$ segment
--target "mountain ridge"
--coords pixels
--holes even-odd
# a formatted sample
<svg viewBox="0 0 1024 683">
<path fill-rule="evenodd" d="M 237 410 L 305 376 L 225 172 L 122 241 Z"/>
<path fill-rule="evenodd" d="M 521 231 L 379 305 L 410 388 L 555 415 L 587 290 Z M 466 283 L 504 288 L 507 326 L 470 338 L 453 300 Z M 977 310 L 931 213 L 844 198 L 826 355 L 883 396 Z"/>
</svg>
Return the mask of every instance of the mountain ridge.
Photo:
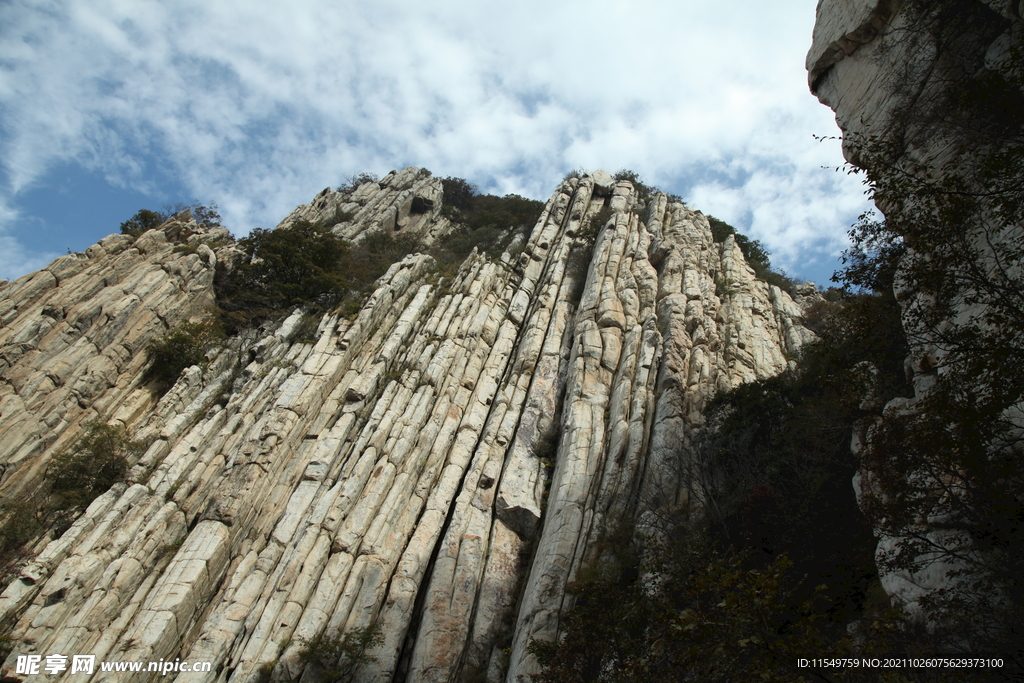
<svg viewBox="0 0 1024 683">
<path fill-rule="evenodd" d="M 706 217 L 657 193 L 642 207 L 634 184 L 597 173 L 567 180 L 552 194 L 519 257 L 470 255 L 449 280 L 434 280 L 432 257 L 412 254 L 390 268 L 355 317 L 324 314 L 311 340 L 290 340 L 304 314 L 246 333 L 211 351 L 205 368 L 191 366 L 161 399 L 143 384 L 146 343 L 211 307 L 217 264 L 237 261 L 219 228 L 206 229 L 181 217 L 138 238 L 111 235 L 83 256 L 68 256 L 1 289 L 6 370 L 4 424 L 7 491 L 27 491 L 55 453 L 71 446 L 92 421 L 119 425 L 150 445 L 123 482 L 95 500 L 70 529 L 38 551 L 0 598 L 0 623 L 14 625 L 4 676 L 13 676 L 16 655 L 60 649 L 126 661 L 183 658 L 215 662 L 205 680 L 259 680 L 272 664 L 271 680 L 295 679 L 304 671 L 301 643 L 323 632 L 358 632 L 377 624 L 382 638 L 354 679 L 443 680 L 475 671 L 493 681 L 538 671 L 527 644 L 555 637 L 566 584 L 592 555 L 603 520 L 658 496 L 660 471 L 699 420 L 701 407 L 713 392 L 781 372 L 812 334 L 798 324 L 802 309 L 784 291 L 757 280 L 732 237 L 716 243 Z M 358 211 L 329 190 L 281 223 L 351 214 L 360 232 L 409 230 L 436 239 L 447 231 L 437 180 L 410 168 L 353 189 Z M 606 208 L 587 268 L 576 273 L 567 264 L 588 220 Z"/>
</svg>

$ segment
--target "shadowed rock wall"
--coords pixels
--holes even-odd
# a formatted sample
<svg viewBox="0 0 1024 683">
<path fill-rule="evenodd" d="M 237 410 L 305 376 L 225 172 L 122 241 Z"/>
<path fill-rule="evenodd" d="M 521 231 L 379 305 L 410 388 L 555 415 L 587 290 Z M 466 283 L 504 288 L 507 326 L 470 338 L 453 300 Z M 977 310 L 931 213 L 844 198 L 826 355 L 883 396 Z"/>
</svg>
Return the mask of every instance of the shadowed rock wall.
<svg viewBox="0 0 1024 683">
<path fill-rule="evenodd" d="M 962 213 L 954 227 L 975 262 L 951 264 L 943 277 L 957 282 L 957 269 L 974 267 L 985 277 L 1005 277 L 1019 290 L 1019 243 L 1024 225 L 972 219 L 993 211 L 997 197 L 986 206 L 986 188 L 979 185 L 979 166 L 1008 140 L 1020 141 L 1019 92 L 1003 101 L 978 95 L 993 83 L 1007 84 L 1007 92 L 1019 86 L 1023 4 L 1015 0 L 945 0 L 925 3 L 906 0 L 819 0 L 813 44 L 807 57 L 810 88 L 820 101 L 833 109 L 844 137 L 844 152 L 851 163 L 865 169 L 873 180 L 889 177 L 920 179 L 948 192 L 977 193 L 977 214 Z M 903 536 L 878 533 L 877 557 L 883 589 L 913 613 L 919 613 L 922 598 L 953 586 L 975 571 L 955 556 L 974 556 L 949 518 L 937 513 L 920 520 Z M 985 296 L 970 297 L 971 285 L 965 285 L 950 314 L 940 325 L 924 324 L 920 312 L 935 303 L 935 294 L 905 275 L 896 277 L 895 293 L 904 311 L 903 323 L 912 347 L 906 366 L 916 397 L 894 399 L 885 407 L 886 415 L 913 415 L 943 372 L 943 358 L 951 345 L 941 341 L 955 326 L 984 328 Z M 900 557 L 906 538 L 922 536 L 937 549 L 955 548 L 958 552 L 936 552 L 937 559 Z M 884 496 L 872 486 L 873 472 L 861 471 L 854 482 L 859 497 Z M 949 219 L 930 209 L 916 213 L 916 222 L 928 229 Z M 853 445 L 859 455 L 871 439 L 867 424 Z M 910 244 L 902 263 L 903 273 L 912 272 L 916 256 Z M 1007 415 L 1007 422 L 1020 426 L 1019 410 Z M 906 472 L 907 480 L 931 476 L 920 472 Z M 892 213 L 883 196 L 878 206 L 885 213 Z M 895 568 L 894 558 L 916 569 Z M 985 386 L 973 386 L 976 395 L 985 394 Z M 997 111 L 1008 102 L 1010 111 Z"/>
</svg>

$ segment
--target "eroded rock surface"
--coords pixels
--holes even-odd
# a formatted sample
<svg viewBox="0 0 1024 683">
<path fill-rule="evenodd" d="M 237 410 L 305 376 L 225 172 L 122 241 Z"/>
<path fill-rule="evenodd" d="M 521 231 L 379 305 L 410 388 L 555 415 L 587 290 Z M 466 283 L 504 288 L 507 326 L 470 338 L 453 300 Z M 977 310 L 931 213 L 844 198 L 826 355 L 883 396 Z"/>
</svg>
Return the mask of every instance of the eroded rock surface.
<svg viewBox="0 0 1024 683">
<path fill-rule="evenodd" d="M 190 367 L 160 401 L 143 383 L 146 343 L 212 303 L 216 260 L 229 257 L 231 246 L 203 247 L 218 236 L 186 225 L 173 238 L 199 244 L 195 254 L 175 253 L 170 227 L 146 233 L 137 243 L 119 235 L 0 289 L 4 369 L 0 415 L 4 491 L 18 492 L 34 485 L 52 454 L 78 438 L 88 420 L 119 422 L 150 444 L 128 480 L 99 497 L 66 533 L 40 547 L 0 598 L 0 623 L 11 625 L 12 650 L 2 674 L 13 677 L 17 654 L 93 654 L 103 661 L 212 661 L 212 672 L 177 675 L 187 681 L 317 680 L 300 656 L 304 642 L 321 633 L 349 632 L 378 623 L 383 640 L 356 673 L 356 681 L 448 681 L 479 674 L 490 681 L 519 681 L 537 666 L 525 650 L 531 639 L 553 639 L 568 603 L 564 586 L 593 555 L 599 533 L 625 512 L 679 502 L 670 464 L 713 393 L 779 373 L 811 334 L 799 324 L 801 309 L 785 292 L 756 279 L 733 240 L 715 243 L 705 216 L 658 194 L 643 208 L 632 185 L 599 172 L 562 183 L 549 200 L 521 253 L 490 260 L 475 253 L 448 279 L 440 278 L 429 255 L 412 255 L 393 265 L 354 318 L 324 315 L 313 340 L 291 340 L 302 312 L 269 329 L 240 336 L 211 354 L 206 368 Z M 344 194 L 327 190 L 282 222 L 344 217 L 333 229 L 354 240 L 369 230 L 410 230 L 429 238 L 451 229 L 440 213 L 441 183 L 418 169 L 407 169 Z M 605 207 L 613 209 L 592 248 L 582 244 L 585 226 Z M 96 680 L 141 679 L 148 674 L 95 673 Z"/>
<path fill-rule="evenodd" d="M 1016 0 L 985 0 L 973 3 L 942 2 L 912 3 L 889 0 L 819 0 L 813 44 L 806 58 L 811 91 L 834 111 L 844 137 L 846 159 L 872 173 L 875 180 L 890 173 L 925 179 L 955 179 L 956 190 L 967 195 L 976 190 L 980 214 L 992 210 L 977 182 L 979 164 L 1004 140 L 1019 134 L 1019 118 L 1014 130 L 993 127 L 991 106 L 979 112 L 977 88 L 985 82 L 1001 83 L 1010 92 L 1020 86 L 1019 57 L 1024 5 Z M 968 556 L 949 519 L 937 514 L 921 521 L 904 536 L 880 535 L 876 553 L 884 590 L 913 614 L 921 614 L 921 599 L 970 579 L 971 569 L 955 555 Z M 885 415 L 913 414 L 944 371 L 941 337 L 959 324 L 968 327 L 985 318 L 985 295 L 958 301 L 938 331 L 921 323 L 919 312 L 932 304 L 935 296 L 909 277 L 896 277 L 895 293 L 904 311 L 903 321 L 912 350 L 906 366 L 916 394 L 912 399 L 896 398 L 885 407 Z M 998 270 L 1019 277 L 1019 243 L 1024 225 L 999 223 L 998 217 L 981 230 L 969 223 L 967 214 L 957 219 L 960 240 L 974 248 L 981 258 L 963 267 L 977 267 L 981 276 Z M 893 563 L 910 535 L 926 538 L 934 548 L 957 548 L 957 552 L 936 553 L 937 561 L 905 556 Z M 854 484 L 859 497 L 881 495 L 870 471 L 859 472 Z M 866 424 L 852 446 L 858 455 L 868 445 L 871 426 Z M 916 222 L 935 225 L 941 217 L 922 210 Z M 1006 417 L 1011 424 L 1021 425 L 1018 409 Z M 912 264 L 916 254 L 909 248 L 902 264 Z M 883 197 L 878 206 L 884 213 L 892 210 Z M 1019 104 L 1020 91 L 1008 100 Z M 986 387 L 978 385 L 973 390 L 983 394 Z M 897 566 L 916 565 L 915 572 Z M 908 471 L 907 479 L 923 475 Z"/>
</svg>

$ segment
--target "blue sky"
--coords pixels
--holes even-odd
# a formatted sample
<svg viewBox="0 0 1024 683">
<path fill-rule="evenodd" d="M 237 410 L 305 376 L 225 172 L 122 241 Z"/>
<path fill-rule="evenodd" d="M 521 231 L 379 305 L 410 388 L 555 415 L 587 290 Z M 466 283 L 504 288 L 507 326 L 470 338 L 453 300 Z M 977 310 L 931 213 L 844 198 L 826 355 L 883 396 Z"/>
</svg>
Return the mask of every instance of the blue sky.
<svg viewBox="0 0 1024 683">
<path fill-rule="evenodd" d="M 799 278 L 826 283 L 845 244 L 846 229 L 867 206 L 858 178 L 822 168 L 842 165 L 838 141 L 813 139 L 838 133 L 831 112 L 808 93 L 803 63 L 814 20 L 815 0 L 719 0 L 597 2 L 520 0 L 514 3 L 442 0 L 434 2 L 267 2 L 259 0 L 7 0 L 0 13 L 0 278 L 16 278 L 69 251 L 82 251 L 140 209 L 194 201 L 218 203 L 226 226 L 239 236 L 257 227 L 271 227 L 297 205 L 358 172 L 384 173 L 410 164 L 466 178 L 487 192 L 546 198 L 569 169 L 633 169 L 649 182 L 732 224 L 770 248 L 773 263 Z"/>
</svg>

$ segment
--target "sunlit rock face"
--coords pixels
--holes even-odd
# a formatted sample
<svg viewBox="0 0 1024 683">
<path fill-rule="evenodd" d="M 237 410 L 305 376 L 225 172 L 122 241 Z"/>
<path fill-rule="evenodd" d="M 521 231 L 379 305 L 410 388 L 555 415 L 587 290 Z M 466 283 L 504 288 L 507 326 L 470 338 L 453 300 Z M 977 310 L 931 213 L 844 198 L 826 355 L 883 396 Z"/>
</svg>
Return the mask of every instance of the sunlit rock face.
<svg viewBox="0 0 1024 683">
<path fill-rule="evenodd" d="M 995 78 L 1018 83 L 1021 75 L 1010 54 L 1020 46 L 1024 3 L 1008 0 L 913 2 L 909 0 L 819 0 L 812 46 L 806 58 L 811 92 L 833 110 L 844 137 L 844 153 L 849 161 L 877 177 L 893 168 L 920 178 L 950 178 L 963 180 L 957 189 L 970 191 L 976 187 L 972 177 L 984 155 L 998 148 L 1000 133 L 994 112 L 970 108 L 972 89 Z M 896 295 L 904 310 L 904 325 L 912 346 L 906 369 L 915 389 L 914 399 L 896 398 L 885 407 L 886 415 L 913 414 L 920 399 L 928 395 L 942 369 L 943 348 L 938 342 L 935 327 L 923 327 L 916 312 L 930 307 L 933 295 L 908 277 L 896 277 Z M 965 566 L 955 561 L 931 562 L 917 572 L 886 570 L 882 559 L 898 556 L 904 537 L 880 535 L 877 554 L 882 584 L 888 594 L 915 614 L 920 614 L 920 600 L 939 589 L 952 587 L 951 578 Z M 1011 256 L 1024 226 L 1005 223 L 985 232 L 963 228 L 969 242 L 978 247 L 980 270 L 1003 269 L 1017 279 L 1020 266 Z M 954 546 L 952 532 L 940 528 L 948 519 L 923 520 L 917 531 L 938 547 Z M 987 308 L 983 303 L 956 305 L 945 329 L 984 317 Z M 854 482 L 859 497 L 879 495 L 872 485 L 873 472 L 861 470 Z M 870 428 L 867 424 L 854 441 L 854 452 L 860 454 L 870 441 Z M 891 209 L 882 198 L 878 206 L 884 214 Z M 906 267 L 915 256 L 911 248 L 903 263 Z M 922 475 L 907 472 L 908 479 Z"/>
<path fill-rule="evenodd" d="M 53 454 L 75 442 L 91 420 L 120 424 L 150 445 L 127 478 L 99 497 L 62 537 L 39 541 L 0 600 L 0 623 L 11 626 L 12 651 L 2 673 L 15 679 L 18 654 L 93 654 L 106 661 L 209 660 L 210 673 L 178 673 L 180 681 L 315 680 L 299 653 L 311 638 L 378 625 L 381 641 L 354 675 L 358 681 L 448 681 L 473 676 L 513 682 L 538 669 L 526 649 L 531 639 L 554 639 L 568 600 L 564 587 L 593 555 L 601 529 L 627 513 L 679 502 L 666 464 L 701 420 L 703 406 L 714 393 L 782 372 L 811 334 L 799 324 L 802 309 L 786 293 L 755 278 L 732 237 L 716 244 L 705 216 L 656 192 L 643 207 L 632 183 L 597 172 L 562 182 L 520 248 L 491 259 L 474 252 L 451 277 L 440 277 L 430 255 L 412 255 L 391 267 L 356 315 L 325 314 L 312 338 L 295 339 L 303 312 L 228 340 L 203 367 L 193 366 L 159 401 L 145 381 L 147 343 L 212 306 L 218 267 L 238 263 L 239 253 L 217 229 L 204 229 L 184 218 L 132 240 L 119 235 L 0 288 L 0 435 L 4 496 L 33 491 Z M 279 230 L 299 219 L 332 224 L 335 232 L 355 241 L 372 230 L 412 231 L 430 242 L 453 229 L 441 213 L 442 184 L 420 169 L 407 169 L 342 194 L 328 189 L 286 218 Z M 591 219 L 605 208 L 594 248 L 578 246 Z M 157 678 L 156 674 L 96 673 L 101 680 Z"/>
</svg>

